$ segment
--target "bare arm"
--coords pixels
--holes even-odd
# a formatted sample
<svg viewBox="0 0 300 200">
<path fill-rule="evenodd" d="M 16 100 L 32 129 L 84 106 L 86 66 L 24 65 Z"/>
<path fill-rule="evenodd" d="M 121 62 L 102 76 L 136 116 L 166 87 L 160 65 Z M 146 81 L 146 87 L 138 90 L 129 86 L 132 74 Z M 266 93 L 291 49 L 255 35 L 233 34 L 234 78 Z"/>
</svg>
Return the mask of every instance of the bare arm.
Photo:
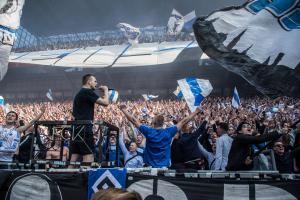
<svg viewBox="0 0 300 200">
<path fill-rule="evenodd" d="M 200 111 L 199 106 L 195 111 L 188 116 L 183 119 L 176 124 L 178 130 L 181 130 L 182 126 L 184 125 L 193 119 Z"/>
<path fill-rule="evenodd" d="M 141 126 L 140 122 L 134 117 L 126 111 L 126 107 L 125 105 L 121 105 L 120 108 L 121 110 L 129 121 L 135 126 L 138 128 Z"/>
<path fill-rule="evenodd" d="M 99 97 L 96 102 L 98 104 L 104 106 L 108 106 L 109 104 L 108 90 L 107 86 L 101 86 L 98 88 L 104 92 L 104 93 L 103 97 Z"/>
<path fill-rule="evenodd" d="M 137 136 L 138 132 L 135 128 L 131 122 L 129 123 L 130 125 L 130 127 L 132 131 L 134 139 L 137 140 Z"/>
<path fill-rule="evenodd" d="M 38 115 L 32 120 L 27 124 L 26 124 L 23 126 L 17 128 L 17 130 L 20 134 L 21 133 L 27 130 L 37 121 L 42 117 L 45 112 L 46 109 L 44 105 L 41 109 L 41 113 Z"/>
</svg>

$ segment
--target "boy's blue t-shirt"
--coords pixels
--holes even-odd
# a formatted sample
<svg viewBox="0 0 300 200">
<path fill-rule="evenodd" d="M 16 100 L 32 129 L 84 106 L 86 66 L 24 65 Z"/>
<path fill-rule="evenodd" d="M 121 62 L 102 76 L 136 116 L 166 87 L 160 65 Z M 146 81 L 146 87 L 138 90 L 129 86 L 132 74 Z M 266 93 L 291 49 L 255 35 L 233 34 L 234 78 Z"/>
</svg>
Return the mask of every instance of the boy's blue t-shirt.
<svg viewBox="0 0 300 200">
<path fill-rule="evenodd" d="M 171 146 L 172 138 L 174 137 L 178 130 L 176 126 L 174 126 L 167 128 L 156 129 L 143 125 L 142 124 L 139 128 L 140 132 L 146 137 L 146 146 L 144 152 L 144 163 L 150 166 L 159 168 L 162 167 L 169 167 L 171 163 L 170 160 L 171 150 Z"/>
</svg>

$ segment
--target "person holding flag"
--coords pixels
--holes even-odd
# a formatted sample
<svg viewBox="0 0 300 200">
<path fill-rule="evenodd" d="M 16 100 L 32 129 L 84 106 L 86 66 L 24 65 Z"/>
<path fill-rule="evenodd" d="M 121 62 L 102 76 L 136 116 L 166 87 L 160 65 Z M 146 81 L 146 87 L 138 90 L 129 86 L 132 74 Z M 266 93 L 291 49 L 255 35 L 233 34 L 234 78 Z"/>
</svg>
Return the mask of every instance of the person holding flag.
<svg viewBox="0 0 300 200">
<path fill-rule="evenodd" d="M 235 86 L 233 95 L 232 100 L 232 107 L 236 108 L 237 110 L 241 105 L 241 104 L 238 92 L 236 87 Z"/>
</svg>

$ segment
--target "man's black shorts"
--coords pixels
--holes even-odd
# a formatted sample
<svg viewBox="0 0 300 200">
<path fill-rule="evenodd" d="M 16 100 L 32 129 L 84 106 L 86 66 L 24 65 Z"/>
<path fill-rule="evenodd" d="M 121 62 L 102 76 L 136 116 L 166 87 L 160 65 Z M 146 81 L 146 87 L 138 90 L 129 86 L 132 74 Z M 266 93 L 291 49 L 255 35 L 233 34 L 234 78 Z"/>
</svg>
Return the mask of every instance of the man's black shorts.
<svg viewBox="0 0 300 200">
<path fill-rule="evenodd" d="M 92 127 L 90 127 L 76 126 L 73 134 L 72 139 L 70 143 L 70 150 L 71 154 L 78 154 L 82 155 L 93 154 L 94 150 L 94 141 Z"/>
</svg>

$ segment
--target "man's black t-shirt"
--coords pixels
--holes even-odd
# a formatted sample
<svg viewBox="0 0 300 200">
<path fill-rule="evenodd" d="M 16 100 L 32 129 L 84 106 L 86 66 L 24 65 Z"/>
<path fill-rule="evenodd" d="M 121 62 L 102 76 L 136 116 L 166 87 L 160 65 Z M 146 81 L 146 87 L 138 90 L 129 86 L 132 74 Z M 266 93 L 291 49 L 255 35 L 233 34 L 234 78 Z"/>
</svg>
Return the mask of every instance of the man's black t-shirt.
<svg viewBox="0 0 300 200">
<path fill-rule="evenodd" d="M 73 115 L 75 118 L 75 120 L 93 120 L 94 118 L 94 107 L 95 103 L 99 97 L 94 91 L 95 90 L 85 88 L 81 88 L 81 89 L 77 94 L 75 97 L 73 104 Z"/>
</svg>

